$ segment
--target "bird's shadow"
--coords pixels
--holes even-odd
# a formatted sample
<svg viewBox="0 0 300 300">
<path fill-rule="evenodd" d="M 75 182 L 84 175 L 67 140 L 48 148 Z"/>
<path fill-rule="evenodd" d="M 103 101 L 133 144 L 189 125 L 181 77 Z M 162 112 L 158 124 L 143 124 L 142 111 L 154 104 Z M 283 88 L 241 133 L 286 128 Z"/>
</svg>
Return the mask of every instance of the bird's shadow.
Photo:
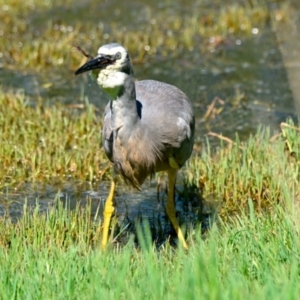
<svg viewBox="0 0 300 300">
<path fill-rule="evenodd" d="M 141 232 L 145 235 L 149 235 L 154 245 L 158 249 L 164 245 L 169 244 L 175 247 L 177 244 L 177 235 L 166 213 L 165 207 L 167 196 L 166 184 L 162 183 L 158 192 L 153 185 L 149 188 L 140 193 L 124 192 L 119 192 L 116 196 L 116 212 L 115 216 L 112 237 L 113 243 L 120 245 L 126 245 L 131 238 L 133 240 L 136 247 L 140 247 L 140 236 L 137 232 Z M 183 229 L 188 240 L 196 235 L 204 238 L 212 225 L 217 219 L 216 208 L 215 204 L 204 199 L 202 192 L 203 188 L 194 183 L 189 183 L 184 181 L 182 185 L 177 185 L 175 198 L 176 216 L 180 225 Z"/>
</svg>

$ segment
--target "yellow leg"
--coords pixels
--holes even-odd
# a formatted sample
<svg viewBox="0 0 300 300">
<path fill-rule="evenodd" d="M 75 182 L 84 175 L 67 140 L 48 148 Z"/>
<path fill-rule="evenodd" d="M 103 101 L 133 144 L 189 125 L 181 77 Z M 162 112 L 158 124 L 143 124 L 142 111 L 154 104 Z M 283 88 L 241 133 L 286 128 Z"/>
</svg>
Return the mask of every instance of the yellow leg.
<svg viewBox="0 0 300 300">
<path fill-rule="evenodd" d="M 185 249 L 188 249 L 188 246 L 184 238 L 183 234 L 176 218 L 176 215 L 174 203 L 174 193 L 176 180 L 177 170 L 172 169 L 168 171 L 169 185 L 167 203 L 166 208 L 167 214 L 172 223 L 175 230 L 177 234 L 179 240 L 182 244 Z"/>
<path fill-rule="evenodd" d="M 102 234 L 102 238 L 101 247 L 103 250 L 106 248 L 108 240 L 108 235 L 111 218 L 114 211 L 115 210 L 114 205 L 114 195 L 116 187 L 116 183 L 115 179 L 113 179 L 111 185 L 110 191 L 107 199 L 105 204 L 103 216 L 104 216 L 103 230 Z"/>
</svg>

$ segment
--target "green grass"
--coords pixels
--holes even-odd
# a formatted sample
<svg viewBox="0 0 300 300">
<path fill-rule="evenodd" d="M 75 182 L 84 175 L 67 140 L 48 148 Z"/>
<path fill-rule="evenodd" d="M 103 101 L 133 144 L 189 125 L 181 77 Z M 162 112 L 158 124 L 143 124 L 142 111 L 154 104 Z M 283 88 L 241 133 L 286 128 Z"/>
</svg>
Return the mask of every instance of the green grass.
<svg viewBox="0 0 300 300">
<path fill-rule="evenodd" d="M 238 137 L 227 146 L 222 146 L 223 142 L 221 140 L 221 146 L 213 156 L 208 146 L 203 152 L 200 159 L 198 155 L 189 161 L 189 167 L 185 174 L 190 182 L 198 182 L 204 189 L 206 195 L 210 195 L 221 203 L 220 214 L 225 217 L 229 213 L 239 212 L 247 209 L 249 198 L 254 204 L 256 211 L 265 211 L 275 204 L 283 202 L 287 194 L 292 193 L 296 194 L 299 189 L 299 167 L 300 151 L 299 128 L 295 127 L 292 122 L 281 124 L 282 133 L 272 137 L 268 128 L 260 128 L 255 136 L 250 136 L 246 142 L 241 142 Z"/>
<path fill-rule="evenodd" d="M 300 241 L 299 236 L 299 169 L 300 147 L 299 128 L 289 121 L 281 124 L 281 132 L 273 137 L 267 129 L 261 129 L 246 141 L 221 139 L 220 147 L 214 152 L 208 145 L 201 156 L 195 154 L 182 174 L 187 183 L 201 185 L 205 199 L 218 207 L 219 221 L 202 239 L 200 229 L 190 227 L 187 239 L 191 249 L 187 252 L 173 247 L 166 241 L 158 250 L 144 231 L 138 230 L 139 248 L 133 241 L 123 246 L 117 244 L 107 252 L 100 252 L 99 243 L 101 233 L 97 217 L 91 217 L 91 206 L 71 211 L 63 207 L 58 198 L 56 206 L 41 214 L 38 207 L 32 212 L 25 204 L 23 217 L 14 223 L 7 217 L 0 219 L 0 289 L 2 299 L 97 299 L 101 297 L 111 299 L 197 299 L 201 298 L 216 299 L 240 299 L 241 295 L 247 299 L 297 299 L 300 291 L 299 280 Z M 104 157 L 103 150 L 99 148 L 101 126 L 94 108 L 88 103 L 79 108 L 61 106 L 49 107 L 41 103 L 33 107 L 29 99 L 20 94 L 1 93 L 0 104 L 3 110 L 0 120 L 1 132 L 0 168 L 1 187 L 8 199 L 11 189 L 16 192 L 22 182 L 63 183 L 70 179 L 93 182 L 102 179 L 107 161 Z"/>
<path fill-rule="evenodd" d="M 154 249 L 148 238 L 140 238 L 141 248 L 135 248 L 132 244 L 103 253 L 91 235 L 95 230 L 88 213 L 77 210 L 71 213 L 61 208 L 50 211 L 48 215 L 28 214 L 15 225 L 0 223 L 1 242 L 0 253 L 1 266 L 0 273 L 0 286 L 2 299 L 99 299 L 100 296 L 107 299 L 240 299 L 242 294 L 244 299 L 297 299 L 300 291 L 299 278 L 300 241 L 299 236 L 299 207 L 294 206 L 290 210 L 278 205 L 270 215 L 255 215 L 249 202 L 250 213 L 231 220 L 217 228 L 213 228 L 205 240 L 201 239 L 200 233 L 196 231 L 194 239 L 189 241 L 191 246 L 188 252 L 166 246 L 158 251 Z M 294 199 L 286 199 L 288 203 Z M 2 243 L 5 235 L 6 241 Z"/>
<path fill-rule="evenodd" d="M 42 100 L 37 104 L 32 105 L 29 98 L 25 97 L 22 93 L 6 93 L 0 92 L 0 103 L 2 110 L 0 117 L 0 138 L 1 142 L 0 155 L 0 187 L 17 185 L 26 180 L 32 182 L 41 181 L 45 182 L 56 181 L 64 181 L 71 177 L 75 179 L 94 181 L 102 177 L 102 170 L 101 165 L 105 165 L 107 161 L 104 157 L 104 152 L 100 150 L 100 139 L 101 117 L 96 115 L 95 108 L 87 103 L 79 106 L 47 106 L 42 104 Z"/>
</svg>

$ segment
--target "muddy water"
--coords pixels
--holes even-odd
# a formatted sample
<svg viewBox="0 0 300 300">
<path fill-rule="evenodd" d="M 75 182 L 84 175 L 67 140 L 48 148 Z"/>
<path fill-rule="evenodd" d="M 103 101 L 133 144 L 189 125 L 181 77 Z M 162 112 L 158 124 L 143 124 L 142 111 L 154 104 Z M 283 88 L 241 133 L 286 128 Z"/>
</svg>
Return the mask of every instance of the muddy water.
<svg viewBox="0 0 300 300">
<path fill-rule="evenodd" d="M 274 33 L 268 28 L 263 32 L 259 32 L 251 37 L 242 39 L 229 39 L 208 53 L 204 54 L 197 51 L 188 51 L 175 59 L 171 59 L 159 57 L 151 62 L 135 66 L 135 75 L 138 80 L 151 78 L 173 84 L 185 91 L 193 103 L 196 116 L 196 139 L 198 144 L 208 132 L 212 131 L 232 138 L 237 131 L 244 140 L 262 124 L 269 126 L 276 131 L 279 123 L 289 117 L 295 118 L 294 112 L 295 108 L 286 73 Z M 87 98 L 102 111 L 108 99 L 87 76 L 74 77 L 68 67 L 63 66 L 50 72 L 28 73 L 4 68 L 0 69 L 0 76 L 1 84 L 4 89 L 21 89 L 33 98 L 37 96 L 42 97 L 54 105 L 58 102 L 69 103 L 80 103 Z M 41 211 L 45 211 L 49 206 L 55 205 L 55 201 L 62 201 L 67 203 L 71 209 L 79 202 L 84 205 L 91 199 L 94 212 L 102 208 L 108 192 L 108 184 L 104 183 L 92 186 L 86 183 L 68 183 L 63 186 L 25 185 L 17 191 L 9 191 L 0 198 L 0 216 L 8 214 L 15 219 L 22 214 L 24 199 L 27 199 L 29 206 L 34 207 L 39 200 Z M 155 180 L 145 182 L 143 193 L 138 193 L 128 187 L 120 187 L 116 196 L 117 206 L 117 213 L 125 223 L 141 216 L 147 216 L 165 225 L 164 201 L 157 201 L 157 197 Z M 142 7 L 138 4 L 127 6 L 123 3 L 121 9 L 114 1 L 106 2 L 106 7 L 118 16 L 118 22 L 125 24 L 128 20 L 132 21 L 129 26 L 140 26 L 144 20 L 133 18 Z M 177 209 L 184 218 L 192 222 L 199 217 L 201 209 L 201 199 L 192 195 L 188 197 L 192 204 L 188 204 L 185 197 L 177 195 Z M 216 104 L 223 111 L 206 121 L 202 118 L 215 97 L 222 99 Z M 78 17 L 80 8 L 76 4 L 73 10 L 65 12 L 65 17 L 70 19 Z M 160 8 L 158 2 L 153 2 L 150 7 L 142 6 L 145 16 L 148 10 Z M 187 13 L 185 6 L 178 4 L 174 9 Z M 43 15 L 35 17 L 37 25 L 43 19 Z M 211 210 L 205 206 L 203 214 L 208 216 Z M 79 17 L 84 18 L 86 7 Z M 211 139 L 212 144 L 218 144 L 217 140 Z M 162 191 L 163 199 L 167 198 Z M 183 190 L 180 183 L 179 190 Z M 203 219 L 207 223 L 208 217 Z M 100 45 L 95 45 L 95 50 Z"/>
</svg>

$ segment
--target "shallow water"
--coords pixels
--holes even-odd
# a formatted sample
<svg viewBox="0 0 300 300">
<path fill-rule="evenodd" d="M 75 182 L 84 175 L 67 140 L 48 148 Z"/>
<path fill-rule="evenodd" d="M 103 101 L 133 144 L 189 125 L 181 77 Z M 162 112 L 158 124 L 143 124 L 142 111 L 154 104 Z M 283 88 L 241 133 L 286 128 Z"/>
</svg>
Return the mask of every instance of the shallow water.
<svg viewBox="0 0 300 300">
<path fill-rule="evenodd" d="M 16 222 L 24 212 L 24 204 L 26 201 L 26 213 L 32 213 L 38 211 L 41 213 L 45 213 L 50 209 L 57 207 L 59 201 L 66 209 L 74 210 L 77 208 L 84 209 L 88 206 L 91 213 L 91 218 L 97 223 L 102 217 L 104 205 L 109 192 L 110 184 L 104 182 L 92 185 L 87 182 L 70 182 L 58 186 L 39 184 L 25 184 L 14 190 L 7 190 L 5 195 L 0 195 L 0 218 L 8 218 L 14 222 Z M 115 195 L 116 211 L 115 215 L 118 221 L 118 227 L 116 231 L 118 242 L 123 244 L 127 242 L 131 235 L 135 233 L 135 224 L 144 220 L 149 222 L 153 236 L 153 239 L 158 247 L 170 239 L 171 244 L 175 244 L 177 239 L 176 234 L 168 219 L 165 209 L 165 202 L 167 198 L 166 187 L 165 182 L 158 195 L 157 193 L 156 184 L 157 180 L 146 180 L 143 186 L 143 192 L 138 192 L 132 188 L 119 184 Z M 187 230 L 191 231 L 200 224 L 202 233 L 205 233 L 210 227 L 212 222 L 216 219 L 214 203 L 210 203 L 204 200 L 198 189 L 185 189 L 179 184 L 176 191 L 175 204 L 176 202 L 176 213 L 180 223 L 185 224 Z"/>
<path fill-rule="evenodd" d="M 197 124 L 196 131 L 198 140 L 208 132 L 213 131 L 232 138 L 237 131 L 243 139 L 248 137 L 250 133 L 254 133 L 259 125 L 269 125 L 273 131 L 278 129 L 278 124 L 288 117 L 295 117 L 295 108 L 286 73 L 280 52 L 277 47 L 275 35 L 271 30 L 266 30 L 263 34 L 242 40 L 229 40 L 220 48 L 209 54 L 203 54 L 195 52 L 187 52 L 178 58 L 169 59 L 165 58 L 135 66 L 135 76 L 137 80 L 154 79 L 176 85 L 184 91 L 193 102 Z M 81 103 L 87 99 L 102 111 L 108 99 L 104 93 L 97 87 L 95 82 L 87 75 L 75 77 L 72 71 L 62 68 L 45 72 L 41 71 L 37 74 L 5 69 L 0 69 L 0 79 L 4 89 L 10 88 L 23 90 L 34 99 L 34 97 L 42 97 L 46 101 L 53 104 L 60 102 L 68 104 Z M 203 120 L 203 116 L 215 97 L 222 99 L 224 103 L 217 106 L 223 109 L 221 113 L 207 120 Z"/>
<path fill-rule="evenodd" d="M 201 143 L 208 132 L 212 131 L 233 138 L 237 131 L 243 140 L 256 131 L 259 125 L 266 125 L 277 131 L 279 123 L 290 117 L 295 118 L 295 108 L 282 58 L 278 46 L 275 34 L 269 27 L 262 32 L 255 30 L 253 36 L 241 39 L 231 38 L 212 48 L 210 53 L 203 53 L 198 50 L 187 51 L 174 58 L 159 56 L 153 61 L 135 66 L 135 75 L 138 80 L 147 79 L 157 79 L 175 85 L 182 89 L 192 100 L 196 116 L 196 142 Z M 40 97 L 52 105 L 58 102 L 70 104 L 83 102 L 87 99 L 102 111 L 107 101 L 106 97 L 87 75 L 75 77 L 68 66 L 62 64 L 61 68 L 43 70 L 26 72 L 13 68 L 0 67 L 0 81 L 4 89 L 20 89 L 33 98 Z M 186 14 L 190 11 L 182 0 L 175 5 L 169 1 L 152 1 L 150 5 L 139 1 L 131 2 L 107 1 L 98 5 L 105 11 L 98 10 L 99 17 L 89 7 L 89 1 L 73 4 L 70 10 L 52 6 L 51 10 L 45 12 L 37 11 L 29 17 L 38 27 L 49 14 L 74 23 L 77 18 L 98 18 L 104 25 L 112 20 L 107 15 L 113 16 L 119 26 L 134 28 L 148 22 L 158 10 Z M 98 206 L 102 207 L 108 192 L 107 184 L 103 183 L 92 187 L 85 183 L 73 183 L 63 186 L 25 185 L 16 191 L 6 191 L 0 202 L 0 217 L 7 213 L 15 219 L 22 213 L 24 200 L 26 197 L 30 206 L 34 207 L 38 199 L 42 212 L 55 203 L 57 199 L 68 202 L 71 209 L 78 201 L 84 204 L 91 198 L 94 212 Z M 127 187 L 120 187 L 117 196 L 117 214 L 132 220 L 141 215 L 145 215 L 151 218 L 158 215 L 165 220 L 164 204 L 157 202 L 155 181 L 145 183 L 143 193 L 138 193 Z M 215 106 L 223 110 L 214 116 L 205 120 L 203 118 L 208 107 L 216 96 L 222 100 Z M 190 208 L 178 195 L 178 210 L 188 218 L 197 215 Z M 96 50 L 99 46 L 95 37 L 91 37 L 92 48 Z M 217 145 L 220 141 L 210 137 L 212 144 Z M 203 2 L 203 10 L 212 4 Z M 201 203 L 194 205 L 198 211 Z M 8 211 L 4 208 L 10 203 Z M 213 38 L 210 43 L 215 44 Z M 195 6 L 200 6 L 195 2 Z"/>
</svg>

